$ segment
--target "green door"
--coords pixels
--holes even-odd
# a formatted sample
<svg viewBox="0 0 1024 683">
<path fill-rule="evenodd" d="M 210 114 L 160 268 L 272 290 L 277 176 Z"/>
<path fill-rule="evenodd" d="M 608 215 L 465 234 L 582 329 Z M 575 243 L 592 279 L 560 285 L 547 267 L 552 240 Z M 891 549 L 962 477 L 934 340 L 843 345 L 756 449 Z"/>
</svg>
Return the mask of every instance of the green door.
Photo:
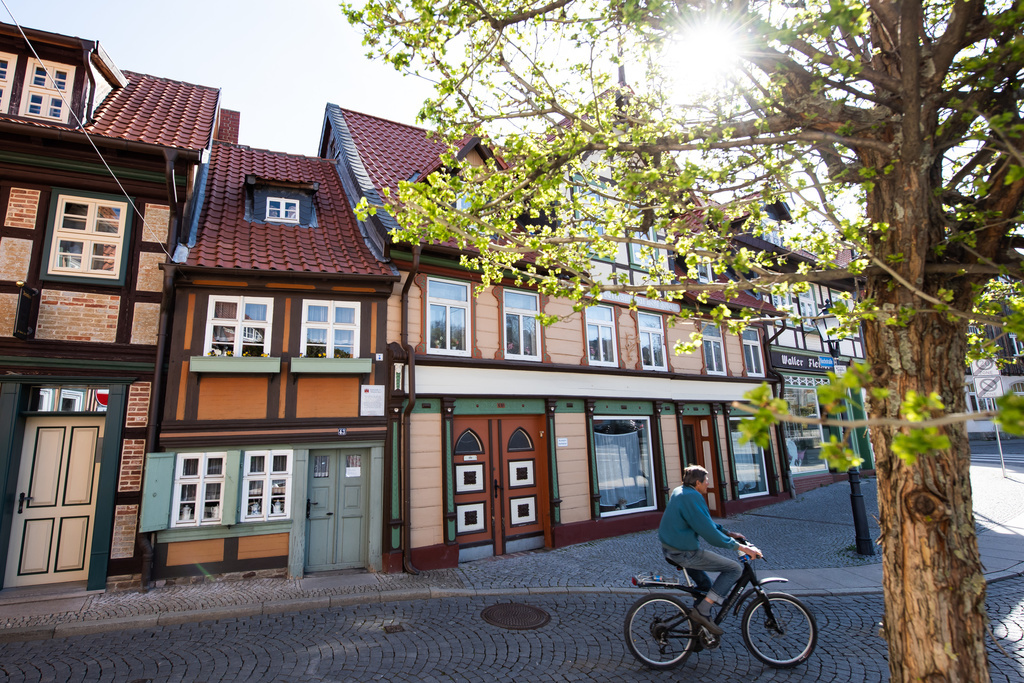
<svg viewBox="0 0 1024 683">
<path fill-rule="evenodd" d="M 306 571 L 320 571 L 366 567 L 367 483 L 370 463 L 368 450 L 337 449 L 312 451 L 310 455 L 309 481 L 307 506 Z"/>
</svg>

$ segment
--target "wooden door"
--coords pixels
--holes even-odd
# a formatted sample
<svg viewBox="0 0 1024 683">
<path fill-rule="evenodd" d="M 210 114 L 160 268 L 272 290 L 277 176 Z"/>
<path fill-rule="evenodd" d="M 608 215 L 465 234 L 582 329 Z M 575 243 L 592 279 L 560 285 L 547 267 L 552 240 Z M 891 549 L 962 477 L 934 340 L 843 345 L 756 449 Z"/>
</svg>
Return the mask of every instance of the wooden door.
<svg viewBox="0 0 1024 683">
<path fill-rule="evenodd" d="M 367 502 L 366 497 L 369 461 L 368 451 L 342 449 L 329 451 L 315 451 L 310 454 L 310 469 L 307 506 L 306 571 L 319 571 L 363 567 L 366 563 L 366 536 Z"/>
<path fill-rule="evenodd" d="M 712 416 L 686 416 L 682 418 L 683 424 L 683 467 L 692 464 L 700 465 L 708 471 L 709 477 L 708 491 L 705 497 L 711 514 L 716 515 L 722 515 L 722 506 L 721 489 L 723 485 L 718 469 L 713 434 L 714 425 Z"/>
<path fill-rule="evenodd" d="M 550 534 L 546 448 L 543 436 L 544 416 L 514 416 L 499 418 L 455 418 L 455 496 L 458 540 L 462 546 L 492 545 L 494 555 L 544 547 Z"/>
<path fill-rule="evenodd" d="M 28 419 L 26 427 L 18 479 L 4 587 L 26 586 L 87 579 L 92 538 L 100 467 L 98 447 L 103 434 L 104 418 L 45 417 Z"/>
</svg>

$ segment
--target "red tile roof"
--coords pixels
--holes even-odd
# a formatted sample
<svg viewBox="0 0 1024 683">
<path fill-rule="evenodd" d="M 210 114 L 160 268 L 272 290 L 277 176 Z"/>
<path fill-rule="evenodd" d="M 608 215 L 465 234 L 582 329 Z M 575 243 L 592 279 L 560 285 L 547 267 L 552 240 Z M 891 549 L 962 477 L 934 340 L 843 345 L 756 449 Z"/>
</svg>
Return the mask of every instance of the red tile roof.
<svg viewBox="0 0 1024 683">
<path fill-rule="evenodd" d="M 439 168 L 441 155 L 445 152 L 445 145 L 431 137 L 426 129 L 399 123 L 339 107 L 358 150 L 361 159 L 374 186 L 379 192 L 385 187 L 390 188 L 392 198 L 397 196 L 398 182 L 422 177 Z"/>
<path fill-rule="evenodd" d="M 395 274 L 390 265 L 376 259 L 366 244 L 348 204 L 333 163 L 324 159 L 280 153 L 223 143 L 214 143 L 206 189 L 206 200 L 201 216 L 196 244 L 190 251 L 186 265 L 232 269 L 337 274 L 394 278 Z M 249 174 L 284 183 L 320 183 L 314 198 L 318 228 L 247 221 L 245 217 L 246 192 L 245 177 Z"/>
<path fill-rule="evenodd" d="M 93 121 L 85 125 L 85 131 L 91 135 L 196 151 L 206 148 L 211 140 L 217 112 L 220 93 L 218 89 L 126 71 L 129 82 L 126 87 L 115 89 L 95 111 Z M 2 115 L 0 118 L 35 127 L 67 130 L 68 126 L 22 117 Z M 73 119 L 69 122 L 70 128 L 77 129 L 77 123 Z"/>
</svg>

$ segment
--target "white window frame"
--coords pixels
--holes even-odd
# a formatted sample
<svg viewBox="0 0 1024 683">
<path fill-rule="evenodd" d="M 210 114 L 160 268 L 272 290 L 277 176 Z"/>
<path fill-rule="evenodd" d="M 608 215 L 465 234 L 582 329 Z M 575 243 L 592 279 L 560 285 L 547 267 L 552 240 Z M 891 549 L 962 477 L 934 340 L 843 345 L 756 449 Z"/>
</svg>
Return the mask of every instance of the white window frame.
<svg viewBox="0 0 1024 683">
<path fill-rule="evenodd" d="M 293 451 L 290 449 L 247 451 L 243 452 L 243 464 L 241 517 L 243 522 L 257 522 L 283 520 L 291 518 Z M 283 469 L 277 466 L 283 457 Z"/>
<path fill-rule="evenodd" d="M 757 329 L 749 328 L 741 332 L 741 340 L 743 345 L 744 357 L 744 361 L 748 376 L 759 377 L 764 377 L 764 364 L 761 350 L 760 335 Z"/>
<path fill-rule="evenodd" d="M 7 61 L 7 66 L 0 69 L 0 114 L 8 114 L 10 102 L 14 76 L 17 67 L 18 55 L 4 52 L 0 52 L 0 61 Z"/>
<path fill-rule="evenodd" d="M 701 283 L 709 283 L 714 281 L 714 275 L 712 267 L 709 262 L 698 262 L 696 266 L 697 280 Z"/>
<path fill-rule="evenodd" d="M 178 453 L 176 458 L 174 488 L 171 521 L 171 526 L 176 528 L 218 525 L 222 523 L 225 491 L 225 477 L 228 460 L 226 452 L 194 453 Z M 186 462 L 196 461 L 196 474 L 186 474 Z M 211 462 L 220 459 L 220 473 L 209 473 Z M 216 499 L 209 495 L 212 491 L 211 486 L 218 486 L 219 495 Z M 206 515 L 207 505 L 212 500 L 216 500 L 216 505 L 210 509 L 212 514 Z M 187 487 L 193 487 L 194 492 L 187 496 L 183 495 Z"/>
<path fill-rule="evenodd" d="M 978 398 L 976 391 L 975 381 L 970 381 L 965 384 L 965 390 L 967 407 L 969 412 L 973 413 L 990 411 L 995 409 L 995 404 L 994 399 L 988 398 Z"/>
<path fill-rule="evenodd" d="M 511 359 L 537 361 L 541 360 L 541 327 L 536 319 L 540 309 L 540 301 L 537 293 L 511 289 L 505 289 L 503 293 L 503 300 L 504 326 L 503 333 L 505 345 L 505 357 Z M 533 353 L 524 353 L 524 332 L 528 326 L 532 327 L 533 333 Z M 522 297 L 530 299 L 533 303 L 532 308 L 526 308 L 510 303 L 510 296 L 515 297 Z M 511 318 L 518 322 L 518 340 L 509 338 L 509 322 Z M 517 343 L 521 353 L 516 353 L 512 351 Z"/>
<path fill-rule="evenodd" d="M 280 197 L 267 197 L 266 210 L 266 222 L 296 224 L 300 223 L 301 208 L 299 200 Z M 276 208 L 272 208 L 271 204 L 276 202 L 281 205 Z M 272 215 L 273 210 L 278 215 Z M 288 215 L 293 211 L 295 215 Z"/>
<path fill-rule="evenodd" d="M 664 324 L 662 316 L 652 313 L 638 312 L 637 316 L 640 341 L 640 352 L 642 367 L 646 370 L 667 371 L 667 356 L 665 346 Z M 648 364 L 644 358 L 644 348 L 649 348 L 652 362 Z M 661 363 L 657 362 L 659 355 Z"/>
<path fill-rule="evenodd" d="M 360 312 L 361 306 L 357 302 L 317 300 L 304 300 L 301 333 L 302 344 L 300 354 L 305 357 L 348 358 L 360 358 L 359 344 L 360 330 Z M 309 349 L 310 344 L 309 335 L 310 330 L 326 330 L 324 355 L 311 355 Z M 337 347 L 336 343 L 336 332 L 347 331 L 352 333 L 351 351 L 346 351 Z M 309 307 L 328 307 L 327 321 L 310 321 Z M 339 310 L 352 310 L 352 322 L 337 322 L 337 314 Z M 339 352 L 352 354 L 350 356 L 338 355 Z"/>
<path fill-rule="evenodd" d="M 813 291 L 810 290 L 805 292 L 799 292 L 797 296 L 797 310 L 799 314 L 803 319 L 803 325 L 806 330 L 816 330 L 813 318 L 817 317 L 820 313 Z"/>
<path fill-rule="evenodd" d="M 48 274 L 77 276 L 113 280 L 120 280 L 127 231 L 128 203 L 97 198 L 62 194 L 57 197 L 47 270 Z M 83 205 L 87 208 L 85 216 L 68 213 L 68 204 Z M 80 243 L 80 254 L 61 250 L 62 244 Z M 118 213 L 116 221 L 98 214 L 104 209 L 116 209 Z M 113 248 L 113 255 L 94 253 L 97 248 Z M 95 258 L 101 258 L 100 264 L 111 263 L 111 270 L 96 267 Z M 82 221 L 83 229 L 68 228 L 65 224 L 66 220 L 71 224 Z M 112 227 L 116 225 L 116 232 L 99 231 L 100 226 Z M 77 256 L 77 268 L 67 264 L 74 263 Z"/>
<path fill-rule="evenodd" d="M 20 116 L 67 123 L 70 115 L 71 90 L 74 84 L 75 66 L 57 63 L 42 63 L 33 58 L 29 58 L 25 70 L 25 78 L 20 111 Z M 39 98 L 40 111 L 35 113 L 29 111 L 33 98 Z M 40 68 L 46 75 L 37 80 L 36 73 Z M 63 74 L 63 89 L 57 78 L 59 74 Z M 55 117 L 52 110 L 55 106 L 59 108 L 59 114 Z"/>
<path fill-rule="evenodd" d="M 586 310 L 586 340 L 588 363 L 593 366 L 618 367 L 617 353 L 617 340 L 615 324 L 615 307 L 604 305 L 591 305 Z M 610 340 L 611 358 L 606 358 L 602 350 L 602 340 Z M 591 332 L 595 332 L 598 343 L 596 349 L 592 349 L 590 344 Z M 597 317 L 599 311 L 607 311 L 608 316 L 607 320 Z"/>
<path fill-rule="evenodd" d="M 710 375 L 727 375 L 727 370 L 725 362 L 724 339 L 722 332 L 718 325 L 711 323 L 703 323 L 701 330 L 703 338 L 702 345 L 706 372 Z M 713 359 L 714 363 L 708 362 Z"/>
<path fill-rule="evenodd" d="M 644 423 L 642 445 L 646 445 L 645 452 L 641 454 L 642 460 L 638 472 L 647 479 L 646 493 L 648 505 L 637 507 L 624 507 L 599 512 L 601 517 L 607 517 L 644 512 L 657 509 L 657 495 L 655 491 L 655 483 L 651 421 L 648 416 L 603 415 L 592 418 L 594 427 L 605 421 L 622 421 L 626 420 Z M 602 484 L 608 484 L 609 473 L 618 470 L 617 474 L 623 472 L 620 465 L 617 469 L 614 462 L 602 462 L 600 447 L 597 443 L 597 432 L 591 434 L 594 440 L 595 448 L 595 465 L 597 472 L 599 499 L 602 493 Z M 599 502 L 607 507 L 607 503 Z M 630 501 L 624 501 L 628 505 Z"/>
<path fill-rule="evenodd" d="M 211 295 L 208 302 L 207 323 L 204 344 L 204 355 L 221 355 L 244 356 L 245 346 L 252 346 L 245 342 L 245 328 L 263 330 L 262 352 L 254 355 L 268 355 L 271 347 L 271 336 L 273 320 L 273 299 L 268 297 L 254 297 Z M 230 343 L 232 348 L 219 354 L 211 353 L 214 349 L 214 329 L 219 326 L 224 327 L 235 326 L 234 339 L 229 342 L 227 340 L 216 342 L 219 347 Z M 267 307 L 266 320 L 245 320 L 246 304 L 263 305 Z M 236 314 L 234 318 L 216 318 L 216 306 L 219 302 L 236 304 Z"/>
<path fill-rule="evenodd" d="M 428 278 L 427 285 L 427 297 L 425 335 L 428 354 L 437 354 L 461 356 L 471 356 L 472 322 L 470 303 L 471 293 L 469 283 L 437 278 Z M 464 332 L 463 349 L 452 348 L 452 311 L 462 311 L 464 318 Z M 431 332 L 432 313 L 444 309 L 444 336 L 443 345 L 435 347 Z M 463 290 L 466 298 L 452 299 L 439 294 L 431 286 L 439 286 L 456 287 Z"/>
</svg>

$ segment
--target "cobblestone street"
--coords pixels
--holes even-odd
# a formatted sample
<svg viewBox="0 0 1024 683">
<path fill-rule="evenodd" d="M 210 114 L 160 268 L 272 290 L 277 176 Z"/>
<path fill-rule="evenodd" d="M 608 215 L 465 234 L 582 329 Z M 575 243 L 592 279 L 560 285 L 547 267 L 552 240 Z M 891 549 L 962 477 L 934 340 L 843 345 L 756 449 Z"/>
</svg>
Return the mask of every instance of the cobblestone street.
<svg viewBox="0 0 1024 683">
<path fill-rule="evenodd" d="M 692 681 L 887 681 L 886 644 L 876 634 L 883 607 L 880 595 L 803 598 L 816 615 L 821 634 L 816 652 L 806 664 L 788 672 L 762 666 L 743 647 L 736 618 L 726 622 L 727 634 L 720 650 L 696 654 L 672 674 L 643 669 L 625 649 L 621 622 L 634 596 L 577 592 L 560 595 L 418 600 L 172 626 L 41 641 L 0 645 L 0 669 L 11 683 L 25 681 L 286 681 L 324 680 L 335 681 L 658 681 L 684 679 Z M 990 668 L 994 681 L 1016 682 L 1024 679 L 1024 578 L 994 583 L 989 589 L 989 607 L 995 635 L 1006 654 L 990 644 Z M 550 623 L 536 630 L 510 631 L 487 624 L 479 615 L 485 607 L 512 599 L 542 608 L 552 615 Z M 390 634 L 384 628 L 398 626 L 401 630 Z"/>
</svg>

